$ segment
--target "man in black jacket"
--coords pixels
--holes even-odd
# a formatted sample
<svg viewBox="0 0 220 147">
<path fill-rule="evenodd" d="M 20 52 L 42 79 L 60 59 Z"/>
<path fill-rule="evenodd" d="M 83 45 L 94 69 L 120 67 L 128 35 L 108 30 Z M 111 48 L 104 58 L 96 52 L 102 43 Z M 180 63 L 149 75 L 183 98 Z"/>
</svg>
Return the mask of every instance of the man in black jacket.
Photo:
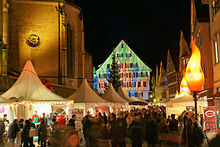
<svg viewBox="0 0 220 147">
<path fill-rule="evenodd" d="M 18 120 L 16 119 L 9 125 L 8 134 L 8 138 L 10 143 L 14 143 L 16 138 L 16 135 L 19 130 L 18 125 Z"/>
<path fill-rule="evenodd" d="M 69 126 L 73 127 L 75 130 L 75 126 L 76 116 L 77 115 L 73 114 L 71 119 L 69 120 L 68 125 Z"/>
</svg>

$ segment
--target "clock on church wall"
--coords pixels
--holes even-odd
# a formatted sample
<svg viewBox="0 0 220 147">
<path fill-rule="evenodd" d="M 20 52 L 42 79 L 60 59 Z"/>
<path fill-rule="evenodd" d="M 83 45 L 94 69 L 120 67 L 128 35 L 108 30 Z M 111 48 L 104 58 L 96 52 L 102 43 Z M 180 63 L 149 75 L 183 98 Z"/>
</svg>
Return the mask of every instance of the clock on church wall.
<svg viewBox="0 0 220 147">
<path fill-rule="evenodd" d="M 40 37 L 38 35 L 34 34 L 30 34 L 27 38 L 26 42 L 29 46 L 34 47 L 36 47 L 40 45 Z"/>
</svg>

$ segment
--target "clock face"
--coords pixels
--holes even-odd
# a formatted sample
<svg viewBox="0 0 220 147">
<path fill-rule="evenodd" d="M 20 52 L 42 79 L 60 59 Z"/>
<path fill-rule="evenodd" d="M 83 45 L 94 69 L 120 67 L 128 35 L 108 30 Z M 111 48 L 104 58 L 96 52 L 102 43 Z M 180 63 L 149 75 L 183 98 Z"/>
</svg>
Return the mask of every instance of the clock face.
<svg viewBox="0 0 220 147">
<path fill-rule="evenodd" d="M 40 45 L 40 37 L 38 35 L 34 34 L 30 34 L 27 39 L 26 43 L 30 46 L 32 47 L 36 47 Z"/>
</svg>

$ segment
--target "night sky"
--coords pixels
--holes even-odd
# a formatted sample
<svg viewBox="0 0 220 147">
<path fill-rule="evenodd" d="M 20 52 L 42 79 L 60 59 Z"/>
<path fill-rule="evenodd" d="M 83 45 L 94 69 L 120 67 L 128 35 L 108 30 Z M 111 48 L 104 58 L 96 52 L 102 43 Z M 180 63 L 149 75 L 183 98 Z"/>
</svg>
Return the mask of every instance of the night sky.
<svg viewBox="0 0 220 147">
<path fill-rule="evenodd" d="M 165 68 L 166 64 L 167 49 L 169 49 L 174 62 L 178 60 L 180 32 L 182 31 L 188 43 L 189 43 L 190 33 L 190 0 L 135 0 L 75 0 L 76 5 L 82 8 L 84 21 L 85 35 L 85 45 L 86 49 L 93 57 L 93 63 L 96 68 L 100 64 L 102 64 L 112 51 L 114 47 L 118 45 L 121 40 L 124 40 L 130 47 L 140 58 L 145 63 L 153 70 L 155 70 L 155 66 L 162 60 Z"/>
</svg>

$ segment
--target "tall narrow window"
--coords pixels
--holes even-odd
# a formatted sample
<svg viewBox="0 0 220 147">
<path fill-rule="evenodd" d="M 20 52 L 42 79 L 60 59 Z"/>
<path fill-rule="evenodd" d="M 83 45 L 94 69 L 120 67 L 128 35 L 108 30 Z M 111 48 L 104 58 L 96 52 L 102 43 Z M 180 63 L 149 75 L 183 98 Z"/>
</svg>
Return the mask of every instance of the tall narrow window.
<svg viewBox="0 0 220 147">
<path fill-rule="evenodd" d="M 143 86 L 146 87 L 146 81 L 143 81 Z"/>
<path fill-rule="evenodd" d="M 73 64 L 72 66 L 73 61 L 72 56 L 72 49 L 73 51 L 72 46 L 72 39 L 73 41 L 72 34 L 72 30 L 70 24 L 67 24 L 67 34 L 66 32 L 67 36 L 67 74 L 69 77 L 72 76 L 73 72 L 72 68 L 73 70 Z"/>
<path fill-rule="evenodd" d="M 219 61 L 218 49 L 218 45 L 217 40 L 214 41 L 215 51 L 215 60 L 217 64 Z"/>
<path fill-rule="evenodd" d="M 141 87 L 141 82 L 138 82 L 138 87 Z"/>
</svg>

